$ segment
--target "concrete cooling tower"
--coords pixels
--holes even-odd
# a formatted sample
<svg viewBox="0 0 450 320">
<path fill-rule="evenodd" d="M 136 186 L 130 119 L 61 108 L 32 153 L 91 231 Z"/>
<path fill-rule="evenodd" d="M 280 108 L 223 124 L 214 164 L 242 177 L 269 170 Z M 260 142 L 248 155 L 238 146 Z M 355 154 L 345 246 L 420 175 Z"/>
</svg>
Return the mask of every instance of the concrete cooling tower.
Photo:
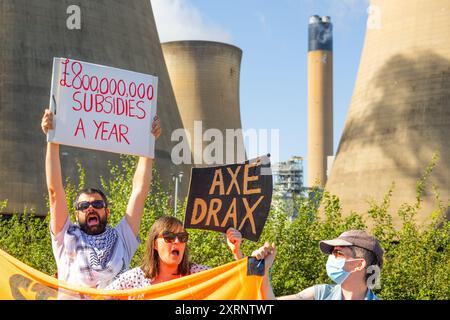
<svg viewBox="0 0 450 320">
<path fill-rule="evenodd" d="M 435 153 L 439 154 L 439 160 L 429 179 L 417 221 L 423 223 L 429 221 L 432 212 L 437 206 L 434 200 L 433 185 L 437 186 L 443 205 L 448 206 L 450 193 L 450 0 L 423 1 L 419 0 L 371 0 L 365 41 L 356 82 L 345 126 L 326 189 L 339 196 L 345 212 L 353 210 L 363 213 L 369 209 L 368 200 L 372 199 L 380 204 L 391 185 L 395 183 L 390 209 L 392 213 L 403 203 L 414 204 L 416 199 L 416 184 Z M 398 215 L 393 213 L 395 225 L 400 223 Z"/>
<path fill-rule="evenodd" d="M 149 0 L 117 0 L 99 1 L 79 0 L 75 2 L 80 9 L 80 29 L 69 29 L 67 21 L 70 16 L 67 9 L 74 3 L 70 1 L 50 0 L 31 1 L 21 0 L 1 0 L 0 5 L 0 192 L 0 200 L 8 199 L 8 206 L 4 212 L 9 213 L 21 212 L 24 208 L 36 210 L 39 215 L 46 214 L 45 199 L 47 193 L 44 169 L 44 160 L 46 141 L 40 127 L 40 123 L 44 108 L 48 107 L 53 57 L 65 57 L 159 76 L 158 89 L 158 113 L 162 123 L 162 135 L 156 143 L 156 166 L 165 185 L 172 182 L 171 173 L 188 170 L 173 167 L 170 156 L 172 144 L 170 140 L 171 131 L 182 126 L 164 60 Z M 66 147 L 61 147 L 61 159 L 64 177 L 77 178 L 76 160 L 80 160 L 86 171 L 87 185 L 100 186 L 99 176 L 108 177 L 107 160 L 117 164 L 117 154 Z"/>
<path fill-rule="evenodd" d="M 161 44 L 177 103 L 184 127 L 189 134 L 192 153 L 192 158 L 197 166 L 208 165 L 214 165 L 214 161 L 224 163 L 232 163 L 245 160 L 237 158 L 238 152 L 245 159 L 245 151 L 242 139 L 242 133 L 236 132 L 236 138 L 226 140 L 226 129 L 241 129 L 239 98 L 240 67 L 242 52 L 239 48 L 228 44 L 206 41 L 175 41 Z M 208 129 L 217 129 L 223 137 L 223 148 L 212 151 L 215 142 L 221 143 L 208 135 Z M 214 131 L 209 132 L 214 136 Z M 206 134 L 202 138 L 202 133 Z"/>
</svg>

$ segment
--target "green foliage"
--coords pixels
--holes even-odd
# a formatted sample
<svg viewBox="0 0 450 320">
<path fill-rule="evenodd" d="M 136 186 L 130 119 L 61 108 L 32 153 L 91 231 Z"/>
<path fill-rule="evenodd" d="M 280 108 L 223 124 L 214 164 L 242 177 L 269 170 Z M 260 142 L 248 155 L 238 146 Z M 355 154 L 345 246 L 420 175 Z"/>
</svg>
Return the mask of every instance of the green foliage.
<svg viewBox="0 0 450 320">
<path fill-rule="evenodd" d="M 414 204 L 405 204 L 396 212 L 402 223 L 400 227 L 394 227 L 392 214 L 388 211 L 395 184 L 390 187 L 381 203 L 371 202 L 364 219 L 358 213 L 343 214 L 338 197 L 313 189 L 309 198 L 299 197 L 290 203 L 274 197 L 269 215 L 262 235 L 257 243 L 244 240 L 242 246 L 243 254 L 249 255 L 266 241 L 277 244 L 277 255 L 272 272 L 272 285 L 277 296 L 295 293 L 317 283 L 331 283 L 325 272 L 326 256 L 319 251 L 319 240 L 335 238 L 344 231 L 350 229 L 369 229 L 380 241 L 385 251 L 385 262 L 382 271 L 381 288 L 375 291 L 382 299 L 450 299 L 450 222 L 444 217 L 450 206 L 441 200 L 435 186 L 431 186 L 436 198 L 437 209 L 430 213 L 429 223 L 419 227 L 414 219 L 421 206 L 421 199 L 427 187 L 428 178 L 439 159 L 434 157 L 416 186 L 417 196 Z M 48 214 L 45 219 L 23 214 L 0 219 L 0 248 L 33 267 L 49 274 L 54 274 L 56 269 L 51 248 Z M 110 166 L 111 176 L 109 180 L 101 179 L 102 187 L 109 201 L 111 213 L 110 222 L 113 226 L 124 216 L 131 191 L 136 161 L 135 157 L 123 156 L 120 165 Z M 215 267 L 233 260 L 224 235 L 220 233 L 191 229 L 189 244 L 191 261 Z M 170 195 L 172 191 L 162 189 L 155 167 L 151 190 L 146 202 L 140 232 L 141 243 L 131 263 L 131 267 L 139 265 L 143 256 L 148 232 L 154 221 L 164 214 L 173 214 L 173 199 Z M 72 205 L 79 190 L 85 187 L 85 172 L 79 164 L 79 182 L 75 183 L 67 180 L 65 189 L 67 202 Z M 176 217 L 183 221 L 186 201 L 178 206 Z M 69 204 L 71 218 L 74 222 L 74 208 Z M 6 201 L 0 201 L 0 212 L 6 207 Z"/>
<path fill-rule="evenodd" d="M 434 187 L 437 209 L 430 214 L 430 220 L 428 224 L 419 228 L 414 218 L 421 206 L 421 198 L 426 188 L 426 182 L 438 160 L 438 156 L 434 155 L 416 186 L 416 201 L 413 205 L 405 204 L 397 211 L 402 223 L 400 230 L 396 231 L 392 223 L 391 217 L 387 212 L 388 207 L 393 188 L 391 188 L 380 206 L 372 205 L 369 215 L 375 222 L 373 232 L 380 241 L 385 251 L 385 264 L 383 269 L 380 296 L 385 299 L 450 299 L 450 222 L 445 218 L 445 214 L 449 209 L 449 205 L 444 205 L 440 199 L 437 191 Z"/>
<path fill-rule="evenodd" d="M 318 246 L 320 240 L 329 239 L 336 237 L 345 230 L 365 228 L 361 218 L 354 214 L 344 218 L 342 217 L 338 198 L 325 192 L 322 201 L 325 213 L 321 217 L 314 200 L 296 199 L 295 204 L 297 215 L 295 219 L 289 220 L 290 212 L 284 211 L 271 213 L 271 219 L 269 219 L 264 231 L 277 236 L 273 238 L 277 246 L 277 257 L 273 267 L 272 280 L 274 291 L 277 296 L 295 293 L 315 284 L 329 281 L 324 268 L 327 257 L 319 252 Z M 271 220 L 275 218 L 285 220 L 283 224 Z M 274 199 L 275 204 L 281 200 Z M 320 197 L 317 191 L 316 196 Z"/>
<path fill-rule="evenodd" d="M 6 218 L 0 219 L 0 248 L 6 251 L 13 256 L 33 267 L 49 274 L 55 274 L 56 268 L 52 252 L 51 244 L 48 225 L 49 219 L 43 219 L 34 215 L 20 214 L 16 214 Z"/>
</svg>

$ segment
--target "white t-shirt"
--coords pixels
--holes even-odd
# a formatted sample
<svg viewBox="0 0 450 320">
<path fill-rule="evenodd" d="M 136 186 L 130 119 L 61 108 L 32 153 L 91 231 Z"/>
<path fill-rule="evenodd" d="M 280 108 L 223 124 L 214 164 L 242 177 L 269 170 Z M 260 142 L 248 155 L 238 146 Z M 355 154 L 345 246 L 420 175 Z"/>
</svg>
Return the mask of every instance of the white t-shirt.
<svg viewBox="0 0 450 320">
<path fill-rule="evenodd" d="M 89 235 L 82 231 L 78 225 L 70 223 L 68 218 L 61 232 L 54 236 L 51 231 L 52 247 L 57 266 L 58 275 L 58 279 L 77 286 L 96 288 L 104 288 L 111 282 L 121 273 L 126 271 L 139 244 L 139 238 L 135 236 L 124 216 L 115 228 L 108 227 L 102 234 L 96 235 Z"/>
</svg>

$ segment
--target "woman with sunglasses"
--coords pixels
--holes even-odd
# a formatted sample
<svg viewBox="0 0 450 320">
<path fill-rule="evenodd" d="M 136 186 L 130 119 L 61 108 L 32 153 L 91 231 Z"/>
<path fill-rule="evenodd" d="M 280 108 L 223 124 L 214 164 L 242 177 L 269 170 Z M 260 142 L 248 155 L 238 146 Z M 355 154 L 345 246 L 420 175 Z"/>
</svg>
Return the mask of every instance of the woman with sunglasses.
<svg viewBox="0 0 450 320">
<path fill-rule="evenodd" d="M 137 288 L 141 288 L 182 277 L 194 273 L 209 269 L 209 267 L 192 263 L 189 260 L 189 256 L 187 242 L 189 237 L 187 232 L 183 229 L 183 223 L 179 220 L 173 217 L 163 216 L 156 221 L 151 227 L 146 245 L 146 249 L 141 266 L 130 270 L 122 274 L 105 289 L 121 290 Z M 227 237 L 227 242 L 236 260 L 243 258 L 243 255 L 240 250 L 240 245 L 242 241 L 242 236 L 240 232 L 233 228 L 229 228 L 226 233 Z"/>
</svg>

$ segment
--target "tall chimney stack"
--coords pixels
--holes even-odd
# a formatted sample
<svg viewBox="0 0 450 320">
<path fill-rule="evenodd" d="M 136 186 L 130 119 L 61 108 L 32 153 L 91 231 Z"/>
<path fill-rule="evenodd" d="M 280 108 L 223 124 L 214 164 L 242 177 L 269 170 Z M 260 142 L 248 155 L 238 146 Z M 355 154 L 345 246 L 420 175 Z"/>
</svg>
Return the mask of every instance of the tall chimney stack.
<svg viewBox="0 0 450 320">
<path fill-rule="evenodd" d="M 316 186 L 322 188 L 324 187 L 327 179 L 327 157 L 333 155 L 333 85 L 332 81 L 333 75 L 332 32 L 332 26 L 330 17 L 326 16 L 321 17 L 314 15 L 309 18 L 308 37 L 308 187 Z"/>
</svg>

